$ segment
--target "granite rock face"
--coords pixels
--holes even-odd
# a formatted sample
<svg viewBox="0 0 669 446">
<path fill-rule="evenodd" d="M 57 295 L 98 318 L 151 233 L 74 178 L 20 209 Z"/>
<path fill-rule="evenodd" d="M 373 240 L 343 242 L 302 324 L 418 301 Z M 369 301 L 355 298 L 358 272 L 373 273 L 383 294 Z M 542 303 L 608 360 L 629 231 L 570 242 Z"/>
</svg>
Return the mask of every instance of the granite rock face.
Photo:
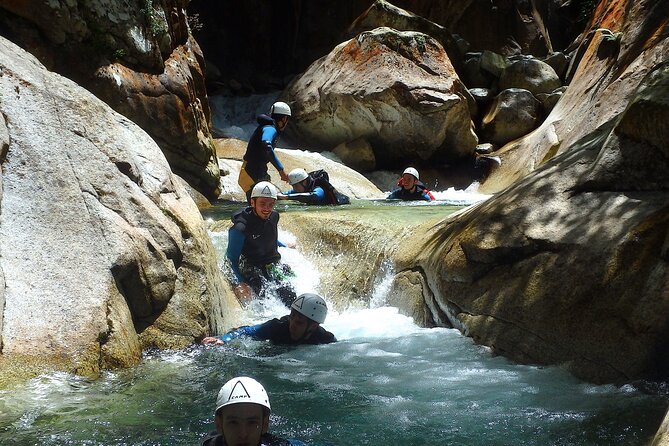
<svg viewBox="0 0 669 446">
<path fill-rule="evenodd" d="M 172 170 L 209 198 L 216 198 L 218 191 L 219 174 L 210 133 L 210 114 L 204 82 L 204 59 L 197 43 L 190 34 L 185 11 L 188 0 L 169 0 L 138 2 L 115 0 L 92 2 L 44 2 L 36 0 L 17 1 L 0 1 L 0 21 L 4 23 L 5 36 L 33 54 L 49 69 L 64 75 L 86 88 L 143 129 L 158 143 L 167 158 Z"/>
<path fill-rule="evenodd" d="M 0 242 L 3 311 L 0 315 L 2 358 L 38 358 L 45 366 L 92 375 L 103 369 L 136 364 L 144 347 L 182 348 L 210 331 L 226 325 L 236 301 L 224 287 L 213 249 L 200 214 L 181 181 L 173 174 L 160 149 L 145 132 L 84 89 L 62 76 L 49 72 L 34 57 L 0 37 L 0 110 L 4 119 L 0 124 L 2 179 Z"/>
<path fill-rule="evenodd" d="M 281 96 L 293 106 L 293 118 L 285 134 L 301 147 L 323 150 L 331 150 L 340 144 L 363 138 L 372 146 L 378 167 L 417 159 L 442 161 L 459 159 L 473 154 L 477 141 L 468 107 L 469 93 L 459 79 L 442 46 L 429 36 L 414 32 L 402 32 L 387 28 L 377 28 L 339 45 L 327 56 L 316 62 L 287 88 Z"/>
</svg>

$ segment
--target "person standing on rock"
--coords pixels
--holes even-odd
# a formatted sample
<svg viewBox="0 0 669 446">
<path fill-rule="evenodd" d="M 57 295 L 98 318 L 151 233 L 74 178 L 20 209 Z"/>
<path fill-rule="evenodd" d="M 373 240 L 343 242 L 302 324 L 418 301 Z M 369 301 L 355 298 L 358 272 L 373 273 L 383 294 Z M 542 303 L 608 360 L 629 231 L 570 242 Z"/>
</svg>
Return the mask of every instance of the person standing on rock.
<svg viewBox="0 0 669 446">
<path fill-rule="evenodd" d="M 214 415 L 215 430 L 202 439 L 201 446 L 306 446 L 302 441 L 281 438 L 268 433 L 271 409 L 269 398 L 265 388 L 255 379 L 243 375 L 232 379 L 225 383 L 218 393 Z"/>
<path fill-rule="evenodd" d="M 281 256 L 278 250 L 278 246 L 288 246 L 278 241 L 278 227 L 279 215 L 274 209 L 277 197 L 277 190 L 271 182 L 262 181 L 255 185 L 250 194 L 250 206 L 235 212 L 231 218 L 233 225 L 229 230 L 226 256 L 232 269 L 235 284 L 234 292 L 240 302 L 245 303 L 257 296 L 266 298 L 268 292 L 274 291 L 281 301 L 289 306 L 297 296 L 288 278 L 295 276 L 289 266 L 281 263 Z"/>
<path fill-rule="evenodd" d="M 413 200 L 433 201 L 434 197 L 426 187 L 419 179 L 419 173 L 414 167 L 407 167 L 398 182 L 399 187 L 391 192 L 387 199 L 396 199 L 408 201 Z"/>
<path fill-rule="evenodd" d="M 284 102 L 275 102 L 270 109 L 270 116 L 262 114 L 257 117 L 258 126 L 250 138 L 247 146 L 239 176 L 238 182 L 247 195 L 247 200 L 250 204 L 250 194 L 253 187 L 257 182 L 270 180 L 267 164 L 271 163 L 279 173 L 282 180 L 288 182 L 288 176 L 285 171 L 275 152 L 276 142 L 280 134 L 286 126 L 291 116 L 291 108 Z"/>
<path fill-rule="evenodd" d="M 314 205 L 341 205 L 350 203 L 349 197 L 341 193 L 334 188 L 329 181 L 329 174 L 324 170 L 319 170 L 308 173 L 302 168 L 293 169 L 288 175 L 289 181 L 293 188 L 287 192 L 278 194 L 278 199 L 294 200 L 305 204 Z"/>
<path fill-rule="evenodd" d="M 277 345 L 318 344 L 325 344 L 336 342 L 335 336 L 320 325 L 324 322 L 328 311 L 326 302 L 321 296 L 311 293 L 303 293 L 292 303 L 290 314 L 277 319 L 275 318 L 264 323 L 256 325 L 239 327 L 221 336 L 205 337 L 200 343 L 207 345 L 222 345 L 240 337 L 246 336 L 256 340 L 268 340 Z"/>
</svg>

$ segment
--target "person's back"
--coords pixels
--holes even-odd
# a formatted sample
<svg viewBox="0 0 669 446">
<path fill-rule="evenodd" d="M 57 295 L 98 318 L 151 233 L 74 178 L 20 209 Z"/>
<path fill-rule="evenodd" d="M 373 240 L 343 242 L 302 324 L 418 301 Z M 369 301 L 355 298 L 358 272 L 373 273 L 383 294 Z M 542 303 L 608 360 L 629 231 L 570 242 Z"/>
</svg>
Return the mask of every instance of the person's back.
<svg viewBox="0 0 669 446">
<path fill-rule="evenodd" d="M 274 142 L 278 134 L 276 131 L 274 120 L 268 115 L 262 114 L 257 117 L 258 125 L 249 140 L 246 151 L 242 159 L 247 162 L 246 168 L 250 175 L 255 179 L 262 177 L 267 171 L 267 163 L 271 162 L 271 156 L 267 146 L 267 141 Z"/>
<path fill-rule="evenodd" d="M 330 332 L 319 326 L 311 334 L 308 338 L 299 338 L 295 339 L 291 337 L 290 328 L 290 315 L 286 315 L 280 318 L 275 318 L 261 324 L 239 327 L 219 337 L 225 343 L 229 342 L 239 337 L 246 336 L 256 340 L 267 340 L 276 345 L 290 345 L 307 344 L 314 345 L 331 343 L 336 341 L 335 336 Z"/>
<path fill-rule="evenodd" d="M 270 177 L 268 173 L 267 164 L 271 163 L 277 170 L 282 180 L 289 181 L 282 164 L 275 153 L 276 142 L 280 133 L 286 126 L 291 115 L 290 107 L 285 102 L 275 102 L 270 109 L 270 116 L 262 114 L 257 117 L 258 126 L 249 140 L 238 179 L 238 183 L 246 193 L 248 202 L 250 202 L 250 193 L 254 185 L 262 181 L 269 181 Z"/>
</svg>

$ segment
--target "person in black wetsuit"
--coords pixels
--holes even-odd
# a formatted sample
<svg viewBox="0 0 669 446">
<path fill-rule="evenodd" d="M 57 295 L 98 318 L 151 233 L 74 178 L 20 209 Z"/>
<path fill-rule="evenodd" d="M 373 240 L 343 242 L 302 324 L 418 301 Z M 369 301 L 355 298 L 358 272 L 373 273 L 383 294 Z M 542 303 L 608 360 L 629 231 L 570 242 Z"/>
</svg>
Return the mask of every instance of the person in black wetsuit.
<svg viewBox="0 0 669 446">
<path fill-rule="evenodd" d="M 278 246 L 287 246 L 278 240 L 278 227 L 279 215 L 274 209 L 277 196 L 277 191 L 273 184 L 266 182 L 260 182 L 252 189 L 250 206 L 236 212 L 232 217 L 233 226 L 229 229 L 226 256 L 232 269 L 235 294 L 240 302 L 244 303 L 254 298 L 254 294 L 259 297 L 266 297 L 268 291 L 273 290 L 283 303 L 288 306 L 295 300 L 296 294 L 289 280 L 293 273 L 289 266 L 281 263 L 281 256 L 278 250 Z"/>
<path fill-rule="evenodd" d="M 291 305 L 291 313 L 279 319 L 273 319 L 262 324 L 237 328 L 221 336 L 209 337 L 204 338 L 201 343 L 211 345 L 222 345 L 241 336 L 247 336 L 257 340 L 268 340 L 278 345 L 315 344 L 325 344 L 337 341 L 335 336 L 320 326 L 325 320 L 327 313 L 327 305 L 321 296 L 311 293 L 306 293 L 299 296 Z"/>
<path fill-rule="evenodd" d="M 287 182 L 289 178 L 275 152 L 276 143 L 279 136 L 288 123 L 291 113 L 289 105 L 284 102 L 275 102 L 270 109 L 270 116 L 262 114 L 257 117 L 258 126 L 250 138 L 248 143 L 239 177 L 238 182 L 247 195 L 247 199 L 250 203 L 250 194 L 254 185 L 262 181 L 270 181 L 267 164 L 271 163 L 279 173 L 282 180 Z"/>
<path fill-rule="evenodd" d="M 247 377 L 237 377 L 228 381 L 220 390 L 217 397 L 214 419 L 216 429 L 201 440 L 201 446 L 307 446 L 301 441 L 281 438 L 268 433 L 271 408 L 268 396 L 263 386 L 253 378 Z"/>
<path fill-rule="evenodd" d="M 298 168 L 291 171 L 288 176 L 292 189 L 284 193 L 278 193 L 278 199 L 293 200 L 310 205 L 341 205 L 350 203 L 349 197 L 336 190 L 329 181 L 329 174 L 324 170 L 319 170 L 308 173 L 303 168 Z"/>
<path fill-rule="evenodd" d="M 396 199 L 408 201 L 413 200 L 433 201 L 434 197 L 423 183 L 419 179 L 418 171 L 412 167 L 408 167 L 404 171 L 398 183 L 400 187 L 392 191 L 392 192 L 386 199 Z"/>
</svg>

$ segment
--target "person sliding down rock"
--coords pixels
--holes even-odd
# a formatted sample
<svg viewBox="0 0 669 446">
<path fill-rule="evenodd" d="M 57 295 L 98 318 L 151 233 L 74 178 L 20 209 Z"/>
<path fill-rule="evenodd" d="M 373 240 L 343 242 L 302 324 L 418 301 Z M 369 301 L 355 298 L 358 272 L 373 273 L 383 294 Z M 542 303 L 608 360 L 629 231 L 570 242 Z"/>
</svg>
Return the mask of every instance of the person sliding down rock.
<svg viewBox="0 0 669 446">
<path fill-rule="evenodd" d="M 430 201 L 434 200 L 434 197 L 424 184 L 419 179 L 419 173 L 414 167 L 407 167 L 398 182 L 399 188 L 395 189 L 386 199 L 413 200 L 419 200 Z"/>
<path fill-rule="evenodd" d="M 285 199 L 292 200 L 311 205 L 341 205 L 350 203 L 349 197 L 339 192 L 333 187 L 329 181 L 329 174 L 324 170 L 319 170 L 308 173 L 303 168 L 298 168 L 291 171 L 288 175 L 289 183 L 294 188 L 282 194 L 278 194 L 278 199 Z"/>
<path fill-rule="evenodd" d="M 288 307 L 297 295 L 288 279 L 294 275 L 289 266 L 281 263 L 281 256 L 278 250 L 278 246 L 287 246 L 278 240 L 278 228 L 279 214 L 273 209 L 278 195 L 274 185 L 268 182 L 260 182 L 254 186 L 250 195 L 250 206 L 236 212 L 231 218 L 233 225 L 229 230 L 228 243 L 226 255 L 232 269 L 235 294 L 240 302 L 245 303 L 256 297 L 266 298 L 269 291 L 274 291 L 283 303 Z"/>
<path fill-rule="evenodd" d="M 273 319 L 262 324 L 237 328 L 221 336 L 205 337 L 201 342 L 208 345 L 222 345 L 232 340 L 243 336 L 247 336 L 257 340 L 268 340 L 278 345 L 315 344 L 325 344 L 337 341 L 335 336 L 320 326 L 325 320 L 328 310 L 324 299 L 319 295 L 311 293 L 301 294 L 292 304 L 290 314 L 277 319 Z"/>
</svg>

